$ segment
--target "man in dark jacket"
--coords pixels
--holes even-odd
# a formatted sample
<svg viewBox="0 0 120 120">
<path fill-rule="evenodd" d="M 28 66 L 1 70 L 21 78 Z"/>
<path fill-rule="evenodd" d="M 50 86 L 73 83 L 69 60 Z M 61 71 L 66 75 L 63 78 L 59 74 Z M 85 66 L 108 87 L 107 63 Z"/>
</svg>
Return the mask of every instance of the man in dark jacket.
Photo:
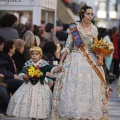
<svg viewBox="0 0 120 120">
<path fill-rule="evenodd" d="M 62 45 L 64 46 L 68 37 L 68 33 L 67 30 L 69 29 L 69 25 L 67 24 L 63 24 L 63 30 L 57 33 L 57 37 Z"/>
</svg>

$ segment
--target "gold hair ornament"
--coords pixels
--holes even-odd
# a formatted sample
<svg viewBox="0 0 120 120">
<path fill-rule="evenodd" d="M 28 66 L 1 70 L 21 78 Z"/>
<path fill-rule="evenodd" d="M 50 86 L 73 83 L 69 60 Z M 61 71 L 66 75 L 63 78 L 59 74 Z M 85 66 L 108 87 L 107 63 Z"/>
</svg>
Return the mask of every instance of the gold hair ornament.
<svg viewBox="0 0 120 120">
<path fill-rule="evenodd" d="M 42 57 L 43 54 L 42 49 L 40 47 L 34 46 L 36 47 L 30 48 L 30 53 L 34 52 L 32 51 L 37 51 Z"/>
</svg>

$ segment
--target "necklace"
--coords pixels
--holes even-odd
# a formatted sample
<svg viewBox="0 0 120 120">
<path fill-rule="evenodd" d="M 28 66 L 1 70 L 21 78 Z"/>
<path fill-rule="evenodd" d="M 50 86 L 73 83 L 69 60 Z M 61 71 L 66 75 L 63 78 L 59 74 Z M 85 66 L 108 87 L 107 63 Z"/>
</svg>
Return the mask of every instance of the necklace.
<svg viewBox="0 0 120 120">
<path fill-rule="evenodd" d="M 85 26 L 81 21 L 81 24 L 85 32 L 87 33 L 91 31 L 91 25 L 90 25 L 87 26 Z M 86 29 L 89 28 L 89 26 L 90 26 L 90 28 L 90 30 Z"/>
<path fill-rule="evenodd" d="M 81 22 L 82 26 L 87 28 L 88 27 L 90 26 L 88 25 L 86 26 L 82 23 L 84 22 Z"/>
</svg>

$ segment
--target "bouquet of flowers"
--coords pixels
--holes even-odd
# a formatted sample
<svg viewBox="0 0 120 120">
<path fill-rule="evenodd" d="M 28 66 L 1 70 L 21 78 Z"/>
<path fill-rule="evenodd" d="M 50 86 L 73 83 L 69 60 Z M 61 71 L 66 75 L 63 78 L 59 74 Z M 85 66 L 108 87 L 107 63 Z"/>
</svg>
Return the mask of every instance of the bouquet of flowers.
<svg viewBox="0 0 120 120">
<path fill-rule="evenodd" d="M 29 79 L 34 86 L 39 80 L 41 75 L 42 77 L 43 73 L 40 71 L 40 67 L 38 66 L 34 67 L 36 66 L 32 65 L 30 66 L 29 66 L 26 68 L 28 76 L 29 76 Z"/>
<path fill-rule="evenodd" d="M 98 56 L 98 62 L 97 60 L 98 65 L 101 65 L 99 66 L 103 65 L 103 58 L 107 57 L 111 55 L 112 52 L 113 54 L 114 48 L 112 43 L 105 42 L 101 39 L 102 40 L 97 41 L 97 43 L 92 44 L 91 47 L 92 51 Z"/>
</svg>

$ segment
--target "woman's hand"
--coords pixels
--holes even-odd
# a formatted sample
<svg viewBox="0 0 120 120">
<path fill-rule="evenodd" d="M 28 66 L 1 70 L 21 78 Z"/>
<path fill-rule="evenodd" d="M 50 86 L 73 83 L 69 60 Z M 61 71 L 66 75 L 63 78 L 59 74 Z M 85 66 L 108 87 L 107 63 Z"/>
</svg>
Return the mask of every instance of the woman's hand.
<svg viewBox="0 0 120 120">
<path fill-rule="evenodd" d="M 0 76 L 0 81 L 4 81 L 4 77 L 1 73 Z"/>
<path fill-rule="evenodd" d="M 6 88 L 7 88 L 7 84 L 5 83 L 4 83 L 4 77 L 1 73 L 0 75 L 0 79 L 2 79 L 3 81 L 3 82 L 0 82 L 0 86 L 2 86 Z"/>
<path fill-rule="evenodd" d="M 8 87 L 6 83 L 0 83 L 0 86 L 2 86 L 6 88 Z"/>
<path fill-rule="evenodd" d="M 15 74 L 14 75 L 14 79 L 19 80 L 19 76 Z"/>
<path fill-rule="evenodd" d="M 4 78 L 5 77 L 1 74 L 0 73 L 0 78 Z"/>
<path fill-rule="evenodd" d="M 61 72 L 62 70 L 62 64 L 59 64 L 57 67 L 56 73 L 57 72 Z"/>
<path fill-rule="evenodd" d="M 25 75 L 22 75 L 23 79 L 25 80 L 29 79 L 29 76 L 27 74 L 23 74 Z"/>
</svg>

